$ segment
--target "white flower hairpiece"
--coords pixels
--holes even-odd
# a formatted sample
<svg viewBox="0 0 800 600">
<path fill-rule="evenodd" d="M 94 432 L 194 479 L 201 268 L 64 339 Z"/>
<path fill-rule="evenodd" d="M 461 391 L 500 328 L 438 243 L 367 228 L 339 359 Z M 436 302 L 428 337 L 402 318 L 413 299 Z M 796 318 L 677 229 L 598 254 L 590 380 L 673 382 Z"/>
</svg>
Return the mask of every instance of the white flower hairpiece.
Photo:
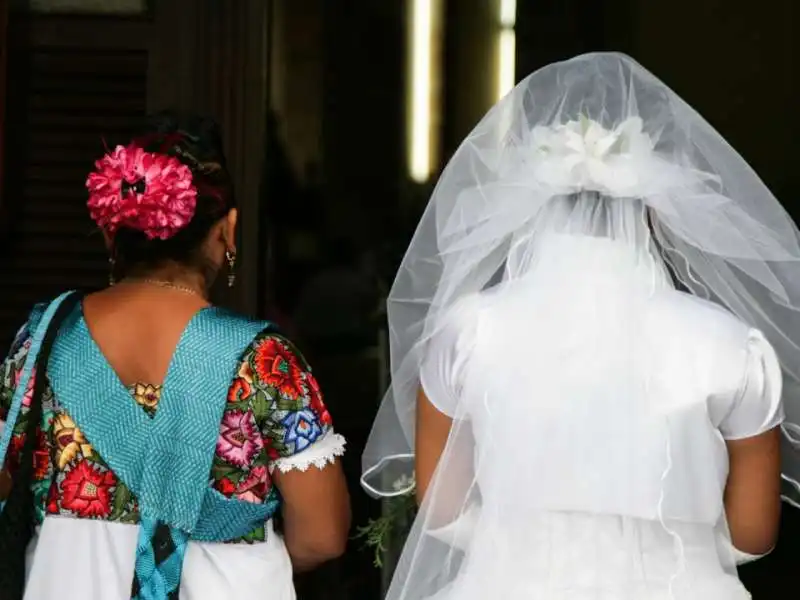
<svg viewBox="0 0 800 600">
<path fill-rule="evenodd" d="M 565 193 L 583 190 L 598 191 L 612 196 L 621 197 L 636 195 L 636 191 L 652 163 L 654 143 L 648 134 L 643 131 L 643 121 L 637 117 L 628 118 L 612 130 L 605 129 L 599 122 L 583 118 L 552 126 L 537 126 L 531 131 L 530 146 L 533 151 L 531 158 L 537 179 Z"/>
</svg>

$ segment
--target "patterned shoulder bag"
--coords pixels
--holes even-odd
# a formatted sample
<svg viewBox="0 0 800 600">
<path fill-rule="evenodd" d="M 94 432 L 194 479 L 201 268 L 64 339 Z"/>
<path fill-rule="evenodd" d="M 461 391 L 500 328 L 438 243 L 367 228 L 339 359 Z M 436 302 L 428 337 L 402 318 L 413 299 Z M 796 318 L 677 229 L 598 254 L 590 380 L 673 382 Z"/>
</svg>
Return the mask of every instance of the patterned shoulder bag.
<svg viewBox="0 0 800 600">
<path fill-rule="evenodd" d="M 34 469 L 33 459 L 37 440 L 36 429 L 41 422 L 43 413 L 42 398 L 46 384 L 46 371 L 49 355 L 61 324 L 70 314 L 82 297 L 82 294 L 72 293 L 63 300 L 56 310 L 47 327 L 35 364 L 35 374 L 32 400 L 25 433 L 25 440 L 20 456 L 19 466 L 13 478 L 13 483 L 7 499 L 0 516 L 0 588 L 3 600 L 22 600 L 24 594 L 26 574 L 26 550 L 34 534 L 35 522 L 35 508 L 32 488 Z M 6 427 L 13 427 L 13 423 L 8 423 Z"/>
</svg>

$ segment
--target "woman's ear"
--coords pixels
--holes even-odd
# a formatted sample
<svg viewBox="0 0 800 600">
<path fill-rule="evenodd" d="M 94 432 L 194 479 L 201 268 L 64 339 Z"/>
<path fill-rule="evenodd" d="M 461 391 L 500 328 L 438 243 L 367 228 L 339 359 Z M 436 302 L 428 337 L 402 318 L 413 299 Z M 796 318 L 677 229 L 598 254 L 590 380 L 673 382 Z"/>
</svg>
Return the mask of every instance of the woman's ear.
<svg viewBox="0 0 800 600">
<path fill-rule="evenodd" d="M 236 229 L 238 218 L 238 212 L 236 208 L 232 208 L 228 213 L 225 219 L 223 229 L 223 233 L 226 249 L 234 253 L 236 252 Z"/>
</svg>

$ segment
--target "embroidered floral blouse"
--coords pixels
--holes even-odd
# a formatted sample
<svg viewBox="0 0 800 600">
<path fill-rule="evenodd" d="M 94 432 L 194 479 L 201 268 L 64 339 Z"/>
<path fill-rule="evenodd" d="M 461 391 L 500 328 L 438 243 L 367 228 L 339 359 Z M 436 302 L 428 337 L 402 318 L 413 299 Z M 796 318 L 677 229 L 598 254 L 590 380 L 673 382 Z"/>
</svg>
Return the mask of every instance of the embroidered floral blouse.
<svg viewBox="0 0 800 600">
<path fill-rule="evenodd" d="M 331 416 L 326 408 L 317 382 L 305 360 L 287 339 L 274 333 L 266 333 L 257 337 L 248 347 L 242 358 L 238 372 L 229 389 L 210 475 L 210 483 L 222 494 L 249 502 L 262 503 L 278 495 L 270 477 L 273 470 L 308 469 L 311 465 L 321 468 L 344 453 L 344 438 L 333 432 Z M 34 456 L 34 490 L 39 524 L 47 514 L 137 524 L 139 519 L 138 499 L 113 472 L 76 425 L 48 386 L 43 395 L 43 420 L 37 431 L 38 441 Z M 30 344 L 29 332 L 25 326 L 18 335 L 0 371 L 0 421 L 5 422 Z M 32 376 L 9 447 L 6 464 L 13 480 L 24 441 L 33 383 Z M 131 397 L 151 418 L 157 410 L 161 391 L 159 386 L 143 383 L 129 387 Z M 265 541 L 266 526 L 261 526 L 236 542 Z"/>
</svg>

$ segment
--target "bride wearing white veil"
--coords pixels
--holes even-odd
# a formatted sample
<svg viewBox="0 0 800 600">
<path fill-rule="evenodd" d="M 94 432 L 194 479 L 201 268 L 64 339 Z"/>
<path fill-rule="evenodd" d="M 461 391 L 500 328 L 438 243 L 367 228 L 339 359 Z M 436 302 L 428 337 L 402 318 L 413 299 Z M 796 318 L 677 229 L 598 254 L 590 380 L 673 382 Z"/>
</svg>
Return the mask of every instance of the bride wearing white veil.
<svg viewBox="0 0 800 600">
<path fill-rule="evenodd" d="M 388 300 L 392 381 L 364 457 L 364 487 L 378 498 L 416 491 L 423 502 L 387 596 L 391 600 L 668 600 L 737 600 L 751 597 L 736 577 L 736 564 L 768 552 L 775 543 L 779 513 L 781 429 L 788 447 L 782 468 L 787 493 L 797 492 L 796 399 L 782 396 L 782 382 L 795 391 L 800 371 L 800 245 L 797 227 L 749 166 L 706 121 L 665 85 L 630 58 L 617 54 L 590 54 L 544 68 L 525 79 L 478 124 L 453 157 L 439 181 L 402 264 Z"/>
</svg>

